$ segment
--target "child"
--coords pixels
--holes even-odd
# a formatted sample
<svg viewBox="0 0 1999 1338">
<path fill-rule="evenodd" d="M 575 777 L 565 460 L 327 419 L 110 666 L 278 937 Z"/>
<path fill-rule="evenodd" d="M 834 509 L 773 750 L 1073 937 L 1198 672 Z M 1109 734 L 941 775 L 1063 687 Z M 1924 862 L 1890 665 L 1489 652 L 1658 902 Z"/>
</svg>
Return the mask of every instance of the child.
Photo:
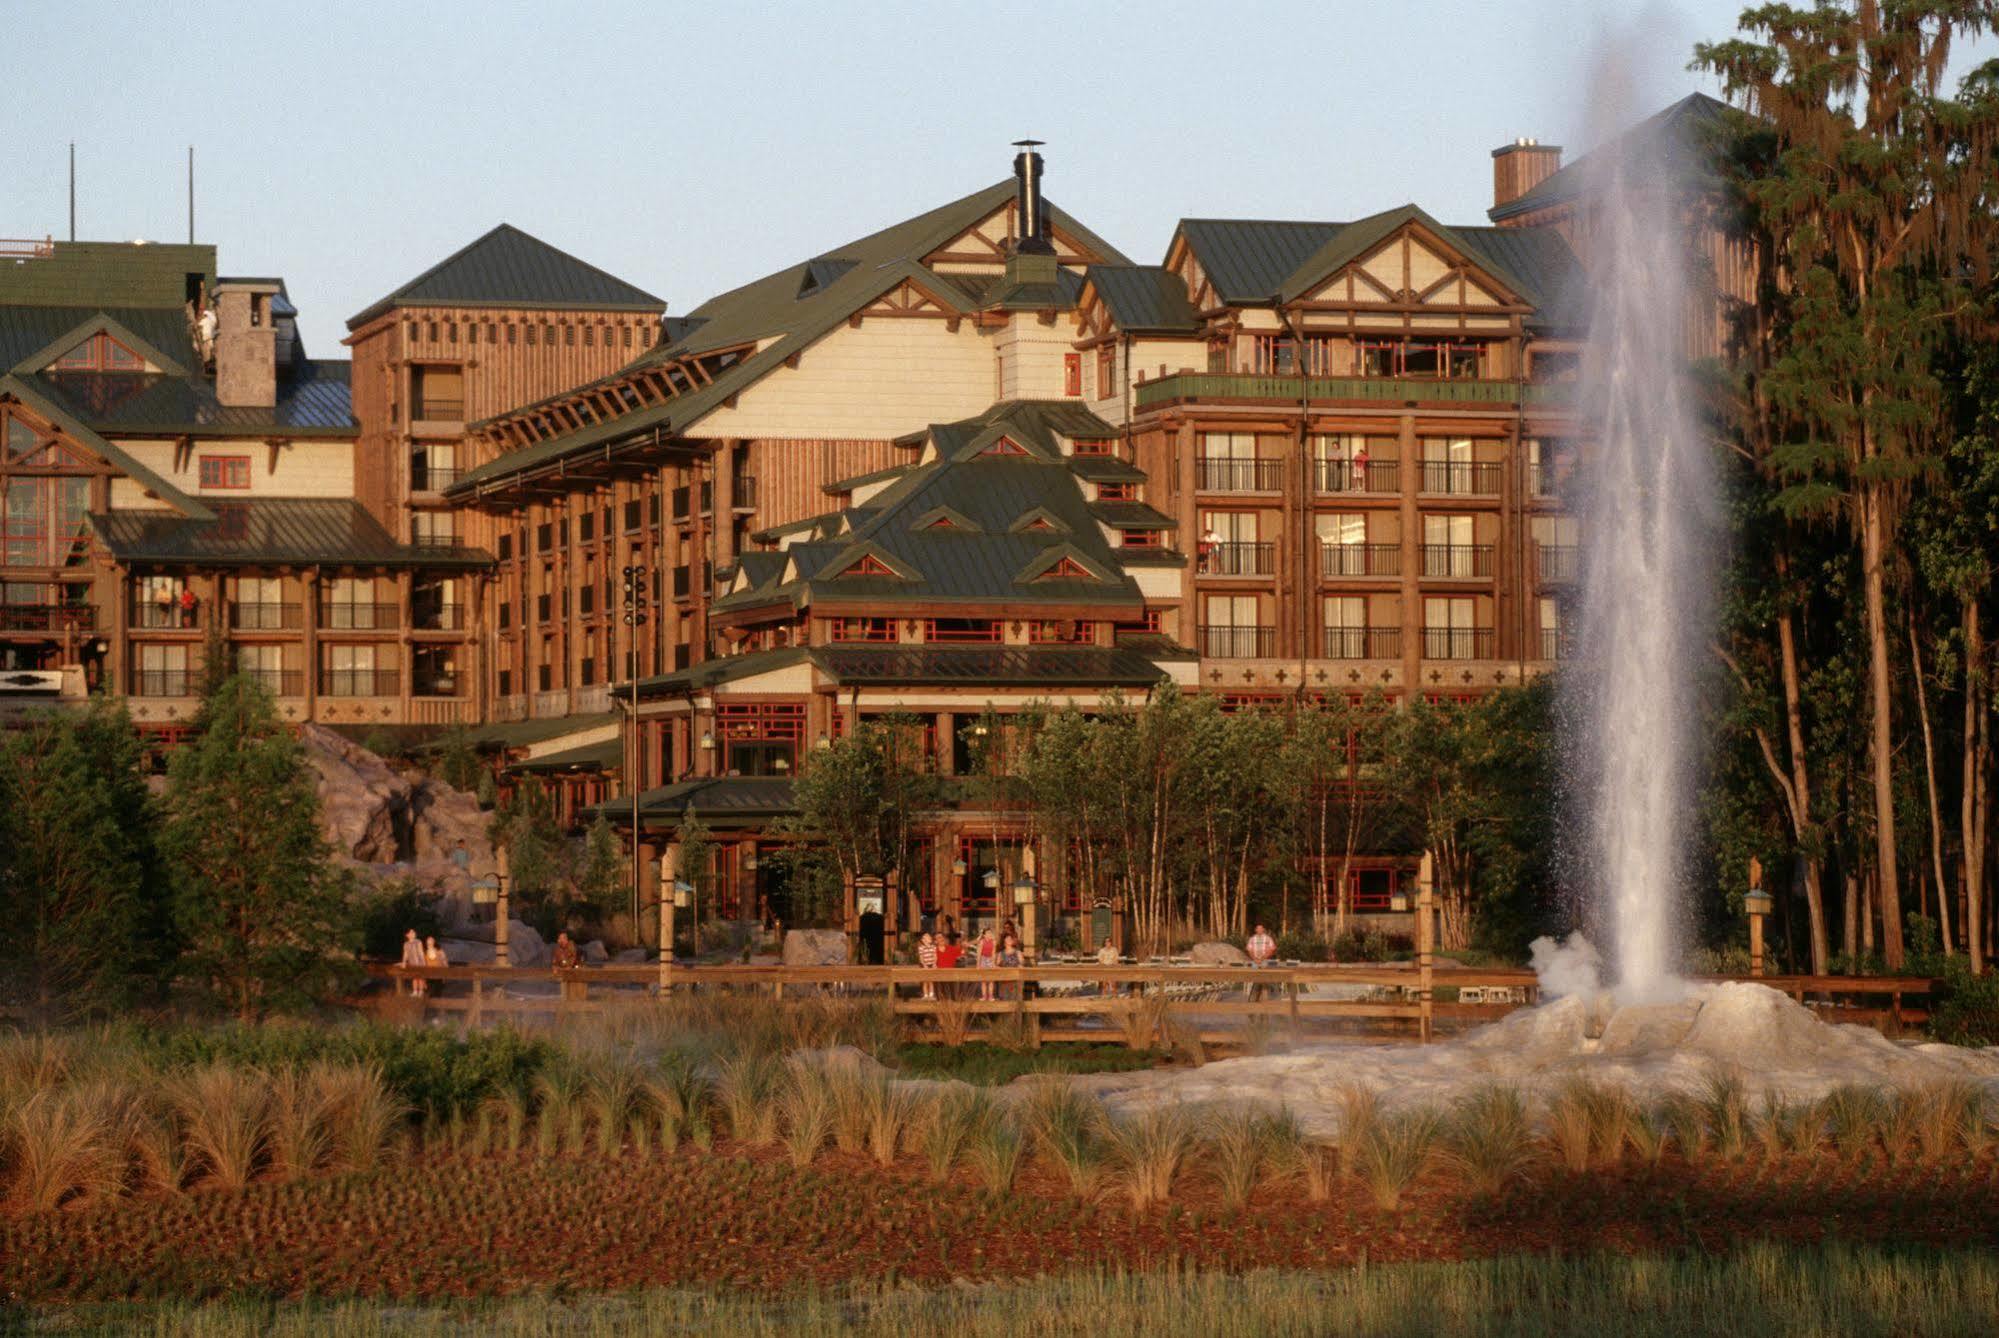
<svg viewBox="0 0 1999 1338">
<path fill-rule="evenodd" d="M 936 969 L 939 964 L 939 949 L 933 934 L 926 931 L 921 935 L 917 949 L 917 960 L 920 967 L 926 970 Z M 936 996 L 934 983 L 926 980 L 922 987 L 921 997 L 926 1000 L 934 1000 Z"/>
<path fill-rule="evenodd" d="M 976 944 L 976 966 L 981 969 L 989 969 L 995 966 L 998 953 L 998 944 L 992 929 L 989 925 L 982 930 Z M 981 999 L 991 1001 L 994 997 L 993 983 L 989 980 L 981 983 Z"/>
</svg>

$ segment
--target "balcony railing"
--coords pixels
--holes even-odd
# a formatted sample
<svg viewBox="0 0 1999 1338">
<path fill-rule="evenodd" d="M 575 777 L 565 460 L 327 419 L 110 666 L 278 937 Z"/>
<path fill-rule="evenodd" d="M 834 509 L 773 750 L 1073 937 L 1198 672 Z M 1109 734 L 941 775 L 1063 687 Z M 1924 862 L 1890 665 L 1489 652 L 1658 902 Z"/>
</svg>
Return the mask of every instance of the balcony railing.
<svg viewBox="0 0 1999 1338">
<path fill-rule="evenodd" d="M 737 511 L 754 511 L 757 505 L 757 479 L 752 476 L 737 475 L 732 478 L 732 510 Z"/>
<path fill-rule="evenodd" d="M 1494 549 L 1492 545 L 1426 544 L 1422 546 L 1423 562 L 1422 576 L 1429 578 L 1490 579 L 1493 573 L 1493 561 Z"/>
<path fill-rule="evenodd" d="M 464 419 L 464 402 L 462 398 L 452 399 L 433 397 L 425 397 L 418 402 L 415 411 L 415 417 L 418 421 L 437 422 L 458 422 Z"/>
<path fill-rule="evenodd" d="M 464 695 L 460 677 L 454 674 L 426 674 L 416 673 L 412 680 L 412 695 L 417 697 L 438 698 L 457 698 Z"/>
<path fill-rule="evenodd" d="M 1399 628 L 1387 627 L 1377 628 L 1336 626 L 1324 629 L 1324 658 L 1344 660 L 1377 659 L 1396 659 L 1401 655 L 1401 632 Z"/>
<path fill-rule="evenodd" d="M 1278 460 L 1219 457 L 1215 458 L 1201 457 L 1196 460 L 1197 486 L 1200 490 L 1214 492 L 1276 492 L 1282 490 L 1282 462 Z"/>
<path fill-rule="evenodd" d="M 1576 545 L 1544 545 L 1536 545 L 1536 562 L 1540 581 L 1544 584 L 1569 584 L 1577 580 L 1579 571 L 1579 551 Z"/>
<path fill-rule="evenodd" d="M 1322 544 L 1322 575 L 1327 578 L 1381 577 L 1400 575 L 1401 551 L 1399 544 L 1375 543 Z"/>
<path fill-rule="evenodd" d="M 419 492 L 439 492 L 451 486 L 464 471 L 452 465 L 439 465 L 412 461 L 412 490 Z"/>
<path fill-rule="evenodd" d="M 1201 573 L 1207 575 L 1234 576 L 1268 576 L 1274 573 L 1274 542 L 1222 542 L 1209 550 L 1202 562 Z"/>
<path fill-rule="evenodd" d="M 230 607 L 230 626 L 236 630 L 268 631 L 273 630 L 296 630 L 302 626 L 302 605 L 295 603 L 255 601 L 234 603 Z"/>
<path fill-rule="evenodd" d="M 1201 653 L 1204 658 L 1266 658 L 1274 653 L 1275 639 L 1275 628 L 1268 626 L 1216 626 L 1204 625 L 1198 628 Z"/>
<path fill-rule="evenodd" d="M 427 631 L 461 631 L 468 625 L 468 611 L 464 605 L 450 604 L 429 605 L 417 603 L 412 606 L 411 624 L 412 630 Z"/>
<path fill-rule="evenodd" d="M 1422 461 L 1421 466 L 1421 492 L 1453 496 L 1497 496 L 1501 485 L 1501 466 L 1496 462 L 1458 461 Z"/>
<path fill-rule="evenodd" d="M 245 676 L 259 683 L 272 695 L 278 697 L 303 697 L 305 677 L 302 670 L 289 670 L 249 669 L 242 671 Z"/>
<path fill-rule="evenodd" d="M 1340 400 L 1402 404 L 1410 402 L 1504 404 L 1568 403 L 1574 396 L 1574 386 L 1565 384 L 1534 385 L 1510 380 L 1272 376 L 1188 372 L 1162 377 L 1136 386 L 1134 394 L 1136 409 L 1144 410 L 1176 402 L 1207 400 L 1255 400 L 1297 403 L 1301 397 L 1315 401 Z"/>
<path fill-rule="evenodd" d="M 1400 491 L 1400 462 L 1395 460 L 1361 461 L 1342 459 L 1316 460 L 1316 486 L 1320 493 L 1396 493 Z"/>
<path fill-rule="evenodd" d="M 134 601 L 130 613 L 131 627 L 142 630 L 171 630 L 192 629 L 198 626 L 198 609 L 183 609 L 177 598 L 170 603 L 142 600 Z"/>
<path fill-rule="evenodd" d="M 134 670 L 132 677 L 132 695 L 142 697 L 184 697 L 192 695 L 197 681 L 195 674 L 185 669 L 168 670 Z"/>
<path fill-rule="evenodd" d="M 1572 639 L 1564 630 L 1557 628 L 1544 628 L 1539 631 L 1540 659 L 1547 661 L 1556 661 L 1569 659 L 1572 651 Z"/>
<path fill-rule="evenodd" d="M 1493 658 L 1496 632 L 1490 628 L 1425 628 L 1424 633 L 1424 655 L 1426 659 L 1441 660 L 1472 660 Z"/>
<path fill-rule="evenodd" d="M 320 672 L 320 694 L 336 697 L 375 697 L 396 696 L 400 694 L 400 670 L 384 668 L 368 669 L 351 669 L 331 669 Z"/>
<path fill-rule="evenodd" d="M 0 632 L 59 632 L 67 630 L 92 631 L 96 626 L 96 609 L 89 605 L 47 604 L 0 604 Z"/>
<path fill-rule="evenodd" d="M 319 627 L 323 630 L 345 631 L 350 630 L 372 631 L 396 629 L 400 623 L 400 609 L 393 603 L 366 603 L 338 602 L 321 604 Z"/>
</svg>

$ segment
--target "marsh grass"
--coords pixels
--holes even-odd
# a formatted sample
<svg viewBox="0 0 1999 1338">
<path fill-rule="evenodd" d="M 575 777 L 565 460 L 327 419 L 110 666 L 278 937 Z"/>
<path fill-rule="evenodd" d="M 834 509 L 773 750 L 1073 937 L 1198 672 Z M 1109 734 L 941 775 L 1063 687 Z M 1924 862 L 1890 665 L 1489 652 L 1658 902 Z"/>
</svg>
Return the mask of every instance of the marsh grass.
<svg viewBox="0 0 1999 1338">
<path fill-rule="evenodd" d="M 1376 1118 L 1358 1141 L 1348 1144 L 1354 1170 L 1378 1208 L 1386 1212 L 1398 1211 L 1405 1192 L 1432 1162 L 1442 1127 L 1442 1119 L 1435 1111 L 1417 1110 Z"/>
<path fill-rule="evenodd" d="M 109 1085 L 95 1083 L 71 1088 L 43 1087 L 20 1098 L 8 1112 L 5 1131 L 5 1162 L 11 1172 L 10 1201 L 19 1211 L 47 1211 L 75 1198 L 94 1199 L 115 1196 L 124 1184 L 130 1129 L 129 1099 Z"/>
<path fill-rule="evenodd" d="M 1017 1013 L 1004 1013 L 993 1016 L 982 1038 L 997 1049 L 1016 1054 L 1023 1053 L 1032 1048 L 1033 1039 L 1031 1029 L 1024 1015 Z"/>
<path fill-rule="evenodd" d="M 969 1086 L 953 1083 L 936 1092 L 927 1104 L 921 1117 L 918 1142 L 931 1178 L 940 1182 L 947 1179 L 977 1132 L 982 1115 L 979 1094 Z"/>
<path fill-rule="evenodd" d="M 720 1061 L 715 1068 L 714 1091 L 733 1138 L 754 1146 L 769 1146 L 777 1141 L 777 1118 L 774 1100 L 782 1065 L 773 1054 L 759 1050 L 748 1050 Z"/>
<path fill-rule="evenodd" d="M 240 1190 L 253 1179 L 268 1149 L 269 1091 L 264 1081 L 254 1072 L 218 1062 L 193 1069 L 170 1080 L 169 1087 L 191 1155 L 208 1183 L 222 1190 Z"/>
<path fill-rule="evenodd" d="M 1440 1132 L 1439 1158 L 1475 1193 L 1495 1196 L 1522 1174 L 1533 1161 L 1533 1138 L 1525 1101 L 1515 1088 L 1492 1086 L 1478 1089 L 1450 1110 Z"/>
<path fill-rule="evenodd" d="M 946 1046 L 957 1047 L 965 1044 L 970 1034 L 973 1014 L 969 1000 L 947 998 L 936 1001 L 935 1011 L 931 1015 L 936 1025 L 939 1041 Z"/>
<path fill-rule="evenodd" d="M 802 1168 L 813 1161 L 830 1138 L 832 1125 L 831 1084 L 823 1063 L 803 1055 L 793 1055 L 787 1062 L 777 1098 L 778 1113 L 782 1130 L 781 1137 L 794 1166 Z"/>
<path fill-rule="evenodd" d="M 1106 1162 L 1105 1133 L 1106 1115 L 1100 1102 L 1076 1090 L 1068 1083 L 1059 1079 L 1038 1082 L 1021 1106 L 1020 1117 L 1044 1163 L 1063 1177 L 1071 1193 L 1087 1199 L 1097 1190 Z"/>
<path fill-rule="evenodd" d="M 1841 1157 L 1849 1161 L 1857 1160 L 1875 1147 L 1884 1117 L 1884 1097 L 1874 1089 L 1853 1085 L 1844 1085 L 1834 1088 L 1817 1102 L 1814 1109 L 1821 1125 Z"/>
<path fill-rule="evenodd" d="M 1176 1105 L 1162 1105 L 1106 1120 L 1105 1141 L 1118 1184 L 1123 1188 L 1132 1207 L 1141 1210 L 1170 1199 L 1174 1184 L 1195 1147 L 1195 1126 L 1189 1109 Z"/>
<path fill-rule="evenodd" d="M 1226 1206 L 1236 1210 L 1247 1206 L 1265 1180 L 1285 1173 L 1295 1164 L 1297 1125 L 1288 1112 L 1274 1113 L 1264 1106 L 1238 1102 L 1210 1108 L 1200 1119 L 1201 1147 L 1207 1167 Z"/>
<path fill-rule="evenodd" d="M 330 1160 L 334 1148 L 326 1093 L 307 1071 L 293 1065 L 271 1072 L 268 1081 L 268 1138 L 270 1173 L 279 1180 L 295 1180 L 315 1173 Z"/>
<path fill-rule="evenodd" d="M 1709 1072 L 1703 1080 L 1697 1098 L 1706 1126 L 1707 1146 L 1716 1156 L 1729 1161 L 1741 1160 L 1756 1135 L 1754 1114 L 1741 1076 L 1729 1070 L 1716 1069 Z"/>
<path fill-rule="evenodd" d="M 895 1081 L 886 1074 L 879 1074 L 866 1081 L 863 1087 L 867 1114 L 866 1148 L 879 1166 L 893 1166 L 906 1139 L 912 1135 L 914 1123 L 920 1111 L 921 1102 L 916 1089 Z"/>
<path fill-rule="evenodd" d="M 980 1183 L 989 1193 L 1004 1194 L 1012 1189 L 1026 1148 L 1025 1139 L 1012 1114 L 987 1094 L 980 1093 L 975 1099 L 978 1105 L 975 1130 L 969 1144 L 969 1160 Z"/>
</svg>

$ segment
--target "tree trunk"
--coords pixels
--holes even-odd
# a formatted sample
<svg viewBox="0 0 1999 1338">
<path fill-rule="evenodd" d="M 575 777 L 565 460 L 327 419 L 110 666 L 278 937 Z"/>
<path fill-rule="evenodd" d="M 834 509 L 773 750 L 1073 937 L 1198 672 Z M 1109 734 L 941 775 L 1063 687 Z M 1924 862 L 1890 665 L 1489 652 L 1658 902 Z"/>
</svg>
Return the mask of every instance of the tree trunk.
<svg viewBox="0 0 1999 1338">
<path fill-rule="evenodd" d="M 1942 821 L 1936 779 L 1933 735 L 1923 677 L 1923 666 L 1913 609 L 1909 617 L 1909 632 L 1912 655 L 1912 665 L 1924 750 L 1925 777 L 1928 802 L 1932 871 L 1937 891 L 1937 918 L 1942 953 L 1948 955 L 1953 952 L 1951 909 L 1944 871 L 1942 841 Z"/>
<path fill-rule="evenodd" d="M 1853 873 L 1848 872 L 1843 875 L 1843 954 L 1847 959 L 1849 973 L 1858 974 L 1859 890 L 1858 881 Z"/>
<path fill-rule="evenodd" d="M 1876 825 L 1876 868 L 1882 944 L 1887 967 L 1891 972 L 1903 969 L 1904 956 L 1893 803 L 1891 718 L 1888 641 L 1885 619 L 1884 567 L 1884 523 L 1880 485 L 1869 481 L 1863 484 L 1861 507 L 1864 587 L 1869 658 L 1872 769 Z"/>
<path fill-rule="evenodd" d="M 1823 895 L 1822 860 L 1807 840 L 1812 824 L 1808 758 L 1802 721 L 1801 690 L 1792 615 L 1788 607 L 1779 614 L 1778 623 L 1783 691 L 1794 802 L 1794 831 L 1805 859 L 1805 879 L 1810 927 L 1810 942 L 1813 974 L 1826 974 L 1829 961 L 1828 938 Z M 1780 576 L 1787 575 L 1787 560 L 1780 554 L 1777 560 Z"/>
<path fill-rule="evenodd" d="M 1961 835 L 1964 849 L 1963 868 L 1965 932 L 1972 971 L 1981 973 L 1985 969 L 1986 939 L 1984 884 L 1990 716 L 1984 705 L 1989 695 L 1978 605 L 1975 596 L 1968 600 L 1964 617 L 1965 657 L 1965 733 L 1961 806 Z"/>
</svg>

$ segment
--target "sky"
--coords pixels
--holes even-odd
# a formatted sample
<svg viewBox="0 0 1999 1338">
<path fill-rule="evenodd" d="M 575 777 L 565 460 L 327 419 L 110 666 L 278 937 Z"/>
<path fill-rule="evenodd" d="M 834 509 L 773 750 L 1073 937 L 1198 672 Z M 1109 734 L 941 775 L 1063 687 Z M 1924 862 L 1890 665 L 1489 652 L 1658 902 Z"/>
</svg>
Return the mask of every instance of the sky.
<svg viewBox="0 0 1999 1338">
<path fill-rule="evenodd" d="M 346 318 L 504 220 L 666 299 L 670 313 L 1008 176 L 1014 139 L 1046 140 L 1046 195 L 1135 260 L 1156 262 L 1180 217 L 1353 218 L 1413 200 L 1446 222 L 1480 222 L 1491 201 L 1490 150 L 1524 135 L 1576 149 L 1711 82 L 1685 70 L 1694 41 L 1728 35 L 1742 0 L 1406 0 L 1023 5 L 825 1 L 809 4 L 379 2 L 180 5 L 16 0 L 9 15 L 0 237 L 67 236 L 67 150 L 76 142 L 79 240 L 186 239 L 186 148 L 195 146 L 197 239 L 218 246 L 221 273 L 284 276 L 313 356 L 340 356 Z"/>
</svg>

